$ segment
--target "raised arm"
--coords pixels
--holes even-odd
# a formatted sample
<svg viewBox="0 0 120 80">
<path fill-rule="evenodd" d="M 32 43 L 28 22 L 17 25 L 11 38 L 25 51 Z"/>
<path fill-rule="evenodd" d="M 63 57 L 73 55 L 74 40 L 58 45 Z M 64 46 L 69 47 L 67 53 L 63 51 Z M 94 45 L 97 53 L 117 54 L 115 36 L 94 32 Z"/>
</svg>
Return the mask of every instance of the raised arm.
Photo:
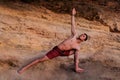
<svg viewBox="0 0 120 80">
<path fill-rule="evenodd" d="M 76 50 L 75 55 L 74 53 L 74 58 L 75 70 L 77 72 L 83 72 L 84 70 L 80 68 L 79 67 L 79 57 L 78 53 L 79 55 L 79 50 Z"/>
<path fill-rule="evenodd" d="M 72 11 L 71 24 L 71 32 L 72 36 L 76 35 L 76 33 L 75 26 L 76 28 L 75 21 L 75 17 L 76 11 L 74 7 L 72 10 Z"/>
</svg>

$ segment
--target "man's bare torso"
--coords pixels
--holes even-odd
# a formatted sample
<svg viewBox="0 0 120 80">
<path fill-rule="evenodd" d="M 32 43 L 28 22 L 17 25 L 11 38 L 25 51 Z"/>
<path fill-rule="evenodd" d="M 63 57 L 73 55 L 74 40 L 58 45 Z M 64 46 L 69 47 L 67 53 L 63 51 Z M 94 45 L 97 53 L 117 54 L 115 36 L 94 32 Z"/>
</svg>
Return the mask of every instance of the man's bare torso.
<svg viewBox="0 0 120 80">
<path fill-rule="evenodd" d="M 77 42 L 77 40 L 76 36 L 71 37 L 73 36 L 70 37 L 59 44 L 58 47 L 62 50 L 70 50 L 74 49 L 78 50 L 79 48 L 79 44 L 81 44 Z"/>
</svg>

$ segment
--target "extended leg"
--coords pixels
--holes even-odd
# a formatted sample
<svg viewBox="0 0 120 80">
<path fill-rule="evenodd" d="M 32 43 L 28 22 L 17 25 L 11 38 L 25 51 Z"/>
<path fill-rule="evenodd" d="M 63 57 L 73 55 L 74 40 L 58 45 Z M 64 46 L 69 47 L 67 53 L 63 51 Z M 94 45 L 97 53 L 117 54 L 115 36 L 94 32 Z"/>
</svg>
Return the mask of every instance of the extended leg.
<svg viewBox="0 0 120 80">
<path fill-rule="evenodd" d="M 44 56 L 44 57 L 37 59 L 33 61 L 27 65 L 23 67 L 23 68 L 18 71 L 19 75 L 20 74 L 27 69 L 33 65 L 37 64 L 37 63 L 45 61 L 49 59 L 47 56 Z"/>
</svg>

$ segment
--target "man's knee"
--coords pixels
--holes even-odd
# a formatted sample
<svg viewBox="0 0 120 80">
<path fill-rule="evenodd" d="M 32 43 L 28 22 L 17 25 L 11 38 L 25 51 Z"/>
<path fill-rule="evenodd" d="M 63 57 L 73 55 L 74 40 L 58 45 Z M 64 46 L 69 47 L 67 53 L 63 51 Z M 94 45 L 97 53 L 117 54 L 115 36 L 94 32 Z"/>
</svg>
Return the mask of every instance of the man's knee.
<svg viewBox="0 0 120 80">
<path fill-rule="evenodd" d="M 45 61 L 50 59 L 45 55 L 46 56 L 44 56 L 38 60 L 42 61 Z"/>
</svg>

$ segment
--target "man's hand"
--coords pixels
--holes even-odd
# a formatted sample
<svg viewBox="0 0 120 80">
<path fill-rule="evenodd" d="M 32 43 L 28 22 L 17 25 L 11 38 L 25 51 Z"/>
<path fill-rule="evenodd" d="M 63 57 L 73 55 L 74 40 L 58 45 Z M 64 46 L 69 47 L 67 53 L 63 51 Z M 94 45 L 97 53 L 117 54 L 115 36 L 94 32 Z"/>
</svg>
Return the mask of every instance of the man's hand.
<svg viewBox="0 0 120 80">
<path fill-rule="evenodd" d="M 75 71 L 79 73 L 84 72 L 84 69 L 80 68 L 76 68 Z"/>
<path fill-rule="evenodd" d="M 75 67 L 75 71 L 79 73 L 84 71 L 84 69 L 79 68 L 79 64 L 78 66 L 79 62 L 79 54 L 78 56 L 79 52 L 79 48 L 78 51 L 77 49 L 74 55 L 74 61 Z"/>
<path fill-rule="evenodd" d="M 76 13 L 76 11 L 74 7 L 72 10 L 72 15 L 75 15 Z"/>
</svg>

